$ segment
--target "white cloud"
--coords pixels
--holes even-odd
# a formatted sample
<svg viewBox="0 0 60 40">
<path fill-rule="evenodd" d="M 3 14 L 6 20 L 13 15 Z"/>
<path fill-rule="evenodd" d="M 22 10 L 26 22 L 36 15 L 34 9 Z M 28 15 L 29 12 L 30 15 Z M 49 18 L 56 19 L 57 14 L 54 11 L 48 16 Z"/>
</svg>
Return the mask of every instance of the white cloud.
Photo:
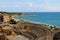
<svg viewBox="0 0 60 40">
<path fill-rule="evenodd" d="M 28 6 L 32 7 L 33 5 L 33 3 L 28 3 Z"/>
<path fill-rule="evenodd" d="M 19 5 L 23 5 L 31 7 L 33 6 L 33 3 L 31 2 L 19 2 L 18 4 L 17 2 L 17 6 L 19 3 Z"/>
<path fill-rule="evenodd" d="M 53 4 L 49 4 L 47 7 L 47 11 L 60 11 L 60 5 Z"/>
</svg>

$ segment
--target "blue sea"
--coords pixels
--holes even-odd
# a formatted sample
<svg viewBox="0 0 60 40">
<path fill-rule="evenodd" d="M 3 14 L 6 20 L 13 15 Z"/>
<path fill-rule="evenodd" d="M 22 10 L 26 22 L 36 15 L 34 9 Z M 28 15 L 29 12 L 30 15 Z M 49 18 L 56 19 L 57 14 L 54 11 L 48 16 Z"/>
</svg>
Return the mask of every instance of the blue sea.
<svg viewBox="0 0 60 40">
<path fill-rule="evenodd" d="M 16 18 L 19 20 L 24 20 L 36 23 L 40 23 L 45 24 L 54 25 L 59 27 L 60 25 L 60 12 L 23 12 L 21 13 L 28 14 L 34 14 L 36 16 L 23 16 Z"/>
</svg>

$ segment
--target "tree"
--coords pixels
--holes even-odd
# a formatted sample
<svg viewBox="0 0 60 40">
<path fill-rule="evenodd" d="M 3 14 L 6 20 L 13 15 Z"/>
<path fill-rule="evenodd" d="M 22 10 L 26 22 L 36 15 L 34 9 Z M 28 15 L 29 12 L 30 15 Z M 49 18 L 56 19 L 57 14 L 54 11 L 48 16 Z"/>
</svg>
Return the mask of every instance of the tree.
<svg viewBox="0 0 60 40">
<path fill-rule="evenodd" d="M 16 24 L 16 21 L 13 19 L 12 19 L 8 22 L 11 24 Z"/>
</svg>

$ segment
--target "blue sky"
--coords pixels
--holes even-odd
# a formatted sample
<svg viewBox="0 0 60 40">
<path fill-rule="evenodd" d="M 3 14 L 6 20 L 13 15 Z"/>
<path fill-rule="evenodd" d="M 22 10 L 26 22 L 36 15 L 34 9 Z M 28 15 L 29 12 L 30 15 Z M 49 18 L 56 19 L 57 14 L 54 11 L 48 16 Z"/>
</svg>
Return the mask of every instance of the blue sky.
<svg viewBox="0 0 60 40">
<path fill-rule="evenodd" d="M 60 0 L 0 0 L 0 11 L 4 11 L 13 12 L 60 12 Z"/>
</svg>

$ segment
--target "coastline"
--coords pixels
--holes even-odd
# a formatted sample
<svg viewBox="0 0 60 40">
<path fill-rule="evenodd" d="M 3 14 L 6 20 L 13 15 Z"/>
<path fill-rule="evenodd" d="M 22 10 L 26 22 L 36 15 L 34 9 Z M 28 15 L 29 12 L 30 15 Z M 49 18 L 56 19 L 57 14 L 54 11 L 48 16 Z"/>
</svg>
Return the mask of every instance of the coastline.
<svg viewBox="0 0 60 40">
<path fill-rule="evenodd" d="M 45 24 L 47 23 L 36 22 L 27 20 L 23 20 L 24 22 L 28 22 L 34 24 L 36 24 L 41 25 L 39 24 L 48 26 L 48 29 L 51 25 L 52 27 L 56 26 L 58 28 L 60 27 L 55 25 Z M 19 21 L 21 21 L 20 19 Z M 16 18 L 16 20 L 17 20 L 17 19 Z"/>
</svg>

